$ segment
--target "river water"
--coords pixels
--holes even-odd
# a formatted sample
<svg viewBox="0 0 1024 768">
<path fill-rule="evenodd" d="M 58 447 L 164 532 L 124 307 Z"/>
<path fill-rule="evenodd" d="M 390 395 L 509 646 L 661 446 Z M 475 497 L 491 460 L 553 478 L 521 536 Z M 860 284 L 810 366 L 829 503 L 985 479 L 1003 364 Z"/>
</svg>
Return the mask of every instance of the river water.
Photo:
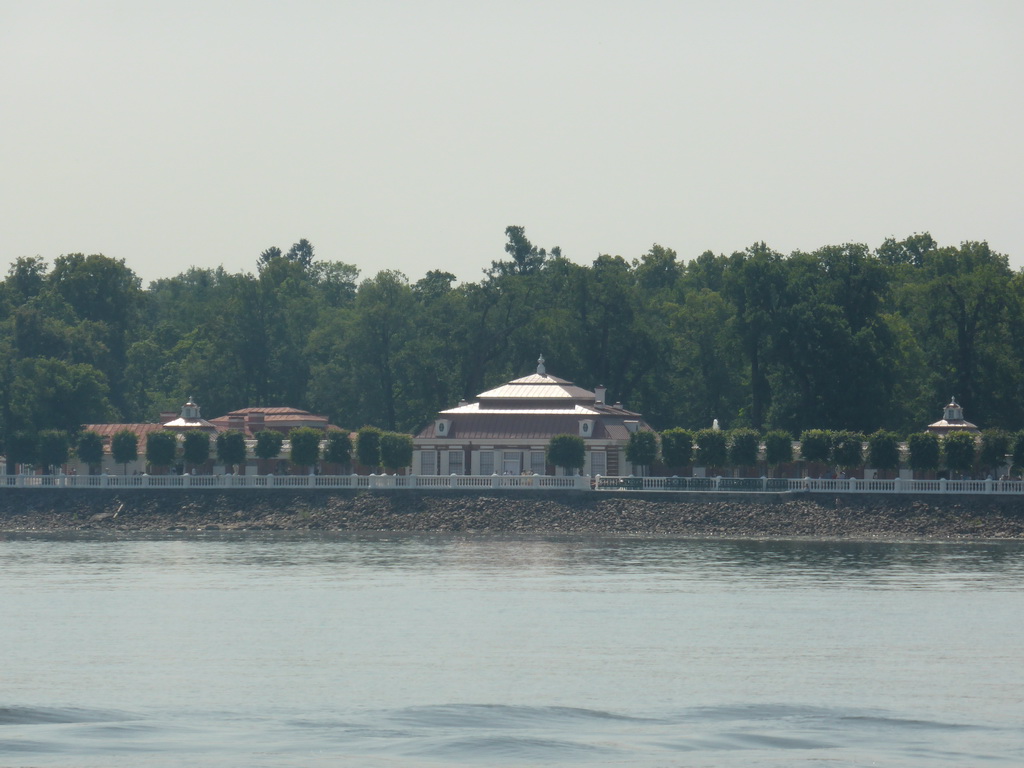
<svg viewBox="0 0 1024 768">
<path fill-rule="evenodd" d="M 1024 544 L 977 544 L 705 541 L 631 538 L 520 538 L 391 535 L 211 535 L 158 538 L 50 538 L 11 535 L 0 541 L 0 766 L 620 766 L 1021 766 L 1024 756 Z"/>
</svg>

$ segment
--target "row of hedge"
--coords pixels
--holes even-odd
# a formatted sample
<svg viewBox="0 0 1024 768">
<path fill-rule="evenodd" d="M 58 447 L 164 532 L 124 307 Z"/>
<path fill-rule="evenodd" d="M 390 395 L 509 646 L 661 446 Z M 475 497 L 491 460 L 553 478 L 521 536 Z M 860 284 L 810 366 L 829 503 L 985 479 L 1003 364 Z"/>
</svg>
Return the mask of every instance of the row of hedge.
<svg viewBox="0 0 1024 768">
<path fill-rule="evenodd" d="M 867 466 L 879 470 L 898 470 L 902 464 L 919 471 L 935 471 L 942 467 L 958 472 L 968 472 L 977 466 L 994 471 L 1008 464 L 1024 468 L 1024 432 L 1010 433 L 996 429 L 983 431 L 978 435 L 964 431 L 953 431 L 941 438 L 934 433 L 913 433 L 904 444 L 896 433 L 881 430 L 869 435 L 847 431 L 806 430 L 795 444 L 792 435 L 783 431 L 770 431 L 763 436 L 751 429 L 718 430 L 708 429 L 692 431 L 676 428 L 658 434 L 646 431 L 633 433 L 626 449 L 627 460 L 636 465 L 649 466 L 660 460 L 668 468 L 680 468 L 694 465 L 710 467 L 753 467 L 761 460 L 773 467 L 798 460 L 835 466 L 850 470 Z"/>
<path fill-rule="evenodd" d="M 303 426 L 286 434 L 272 430 L 256 432 L 251 456 L 243 432 L 233 431 L 219 433 L 213 441 L 209 433 L 193 430 L 182 433 L 165 430 L 146 435 L 144 456 L 148 465 L 155 469 L 165 470 L 181 461 L 187 469 L 201 467 L 214 457 L 229 470 L 243 464 L 250 458 L 269 460 L 279 458 L 286 438 L 290 444 L 289 462 L 296 468 L 309 468 L 321 461 L 346 467 L 352 464 L 353 445 L 348 433 L 340 431 L 324 432 Z M 104 449 L 103 437 L 94 431 L 83 431 L 74 443 L 66 432 L 46 429 L 33 439 L 8 447 L 8 458 L 20 464 L 40 464 L 47 472 L 66 463 L 73 452 L 78 460 L 94 469 L 102 464 Z M 365 427 L 356 434 L 355 455 L 359 464 L 372 468 L 383 467 L 393 470 L 411 465 L 413 449 L 412 439 L 409 435 Z M 126 465 L 139 459 L 139 436 L 125 428 L 111 437 L 111 455 L 115 463 Z"/>
</svg>

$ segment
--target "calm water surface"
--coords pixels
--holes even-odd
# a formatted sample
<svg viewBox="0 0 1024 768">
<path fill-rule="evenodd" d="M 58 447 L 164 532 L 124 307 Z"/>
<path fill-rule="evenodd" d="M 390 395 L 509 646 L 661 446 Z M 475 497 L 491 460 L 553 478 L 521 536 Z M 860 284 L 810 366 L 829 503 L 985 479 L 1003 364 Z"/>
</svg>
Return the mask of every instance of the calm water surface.
<svg viewBox="0 0 1024 768">
<path fill-rule="evenodd" d="M 335 766 L 581 765 L 586 766 L 1021 766 L 1024 760 L 1024 548 L 1021 544 L 874 544 L 791 542 L 721 542 L 656 539 L 214 535 L 124 539 L 9 537 L 0 541 L 0 766 Z"/>
</svg>

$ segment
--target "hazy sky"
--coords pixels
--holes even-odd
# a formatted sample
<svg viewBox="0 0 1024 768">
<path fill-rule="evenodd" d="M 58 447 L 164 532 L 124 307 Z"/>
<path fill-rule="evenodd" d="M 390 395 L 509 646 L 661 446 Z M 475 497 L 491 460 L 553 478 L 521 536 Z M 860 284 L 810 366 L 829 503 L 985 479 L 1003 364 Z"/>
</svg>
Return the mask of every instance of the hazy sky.
<svg viewBox="0 0 1024 768">
<path fill-rule="evenodd" d="M 449 1 L 199 2 L 0 0 L 0 267 L 22 256 L 86 252 L 121 258 L 147 282 L 196 266 L 253 272 L 260 251 L 308 238 L 320 258 L 354 263 L 366 278 L 383 268 L 400 269 L 414 281 L 435 267 L 475 281 L 492 259 L 503 258 L 504 227 L 523 224 L 531 241 L 586 264 L 603 252 L 636 258 L 658 242 L 688 260 L 707 250 L 725 254 L 762 240 L 783 253 L 852 241 L 878 246 L 885 238 L 929 230 L 942 245 L 983 239 L 1024 267 L 1024 2 L 703 0 L 696 2 Z"/>
</svg>

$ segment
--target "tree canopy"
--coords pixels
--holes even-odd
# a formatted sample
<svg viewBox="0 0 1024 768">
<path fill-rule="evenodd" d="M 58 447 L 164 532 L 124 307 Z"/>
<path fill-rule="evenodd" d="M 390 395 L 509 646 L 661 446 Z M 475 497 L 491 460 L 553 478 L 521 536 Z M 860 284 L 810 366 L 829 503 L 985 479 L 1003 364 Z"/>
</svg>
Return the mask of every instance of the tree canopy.
<svg viewBox="0 0 1024 768">
<path fill-rule="evenodd" d="M 150 465 L 160 468 L 166 468 L 173 464 L 175 460 L 177 447 L 177 434 L 167 431 L 161 431 L 148 434 L 146 442 L 146 460 Z"/>
<path fill-rule="evenodd" d="M 554 436 L 550 439 L 546 449 L 546 461 L 554 466 L 563 468 L 567 474 L 582 469 L 585 464 L 585 445 L 583 439 L 576 435 L 564 434 Z"/>
<path fill-rule="evenodd" d="M 207 462 L 210 456 L 210 435 L 203 431 L 197 430 L 191 430 L 184 433 L 182 444 L 182 455 L 186 464 L 193 468 Z"/>
<path fill-rule="evenodd" d="M 413 443 L 410 435 L 391 432 L 386 432 L 381 435 L 380 442 L 380 459 L 385 468 L 395 471 L 411 465 L 413 456 Z"/>
<path fill-rule="evenodd" d="M 134 461 L 138 458 L 138 438 L 135 433 L 127 429 L 123 429 L 114 434 L 111 439 L 111 451 L 113 460 L 117 463 L 124 465 L 125 473 L 127 473 L 127 464 Z"/>
<path fill-rule="evenodd" d="M 244 434 L 238 431 L 229 431 L 218 434 L 216 438 L 216 452 L 218 460 L 222 463 L 229 472 L 235 467 L 246 463 L 247 451 Z"/>
<path fill-rule="evenodd" d="M 541 350 L 555 372 L 590 390 L 601 385 L 660 431 L 681 427 L 694 433 L 718 419 L 730 429 L 873 433 L 883 428 L 904 437 L 934 420 L 952 393 L 974 423 L 1015 433 L 1024 426 L 1024 275 L 983 241 L 943 246 L 925 232 L 870 245 L 844 242 L 786 254 L 761 241 L 735 253 L 681 255 L 660 244 L 640 254 L 599 254 L 588 263 L 575 263 L 557 247 L 541 248 L 530 240 L 525 226 L 514 225 L 495 233 L 493 253 L 482 258 L 483 275 L 476 281 L 458 281 L 440 257 L 418 281 L 387 268 L 365 276 L 351 263 L 322 252 L 306 239 L 254 253 L 251 273 L 193 267 L 144 287 L 126 261 L 92 253 L 15 259 L 0 286 L 0 432 L 8 444 L 16 433 L 67 432 L 73 445 L 83 423 L 141 423 L 191 395 L 213 416 L 244 407 L 286 405 L 322 413 L 337 425 L 369 424 L 386 431 L 413 432 L 450 405 L 527 372 Z"/>
<path fill-rule="evenodd" d="M 318 430 L 307 427 L 300 427 L 290 431 L 288 437 L 291 447 L 290 459 L 293 464 L 302 467 L 311 467 L 319 461 L 320 455 L 320 444 L 323 433 Z"/>
</svg>

